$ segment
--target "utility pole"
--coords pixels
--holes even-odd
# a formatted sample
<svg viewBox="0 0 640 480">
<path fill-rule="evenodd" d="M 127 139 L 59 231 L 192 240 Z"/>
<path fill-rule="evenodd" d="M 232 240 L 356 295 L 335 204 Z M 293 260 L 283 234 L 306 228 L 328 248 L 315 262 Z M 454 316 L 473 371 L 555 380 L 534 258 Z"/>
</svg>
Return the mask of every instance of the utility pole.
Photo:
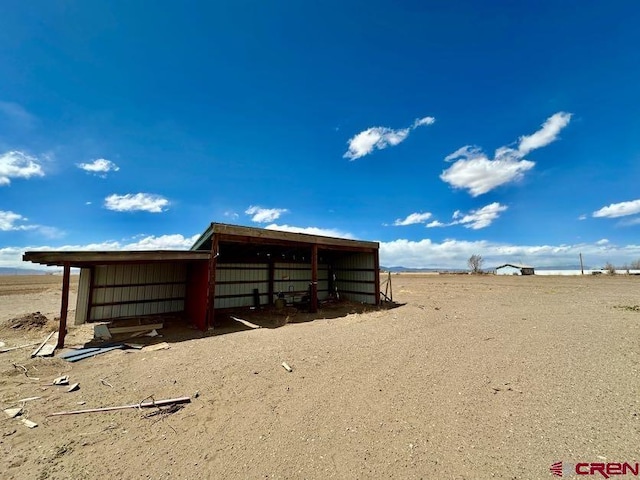
<svg viewBox="0 0 640 480">
<path fill-rule="evenodd" d="M 582 255 L 580 252 L 579 254 L 581 269 L 581 274 L 584 275 L 583 260 Z"/>
</svg>

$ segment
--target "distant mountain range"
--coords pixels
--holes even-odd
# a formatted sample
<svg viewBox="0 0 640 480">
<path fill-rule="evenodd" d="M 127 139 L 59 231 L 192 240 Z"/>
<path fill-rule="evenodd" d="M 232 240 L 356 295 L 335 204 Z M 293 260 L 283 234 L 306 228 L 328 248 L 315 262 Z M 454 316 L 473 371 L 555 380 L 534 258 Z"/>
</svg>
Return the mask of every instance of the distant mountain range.
<svg viewBox="0 0 640 480">
<path fill-rule="evenodd" d="M 52 274 L 52 271 L 36 270 L 20 268 L 4 267 L 0 267 L 0 275 L 41 275 Z"/>
</svg>

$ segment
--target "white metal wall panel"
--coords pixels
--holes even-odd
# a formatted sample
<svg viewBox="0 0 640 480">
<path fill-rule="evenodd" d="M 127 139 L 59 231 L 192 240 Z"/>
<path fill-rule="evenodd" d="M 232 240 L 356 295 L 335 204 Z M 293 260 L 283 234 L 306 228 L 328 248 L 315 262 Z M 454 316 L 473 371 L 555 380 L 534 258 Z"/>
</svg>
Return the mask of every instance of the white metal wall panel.
<svg viewBox="0 0 640 480">
<path fill-rule="evenodd" d="M 91 315 L 91 320 L 98 320 L 122 317 L 169 313 L 174 313 L 184 311 L 184 300 L 186 293 L 186 263 L 156 263 L 152 264 L 120 264 L 95 267 L 95 273 Z"/>
<path fill-rule="evenodd" d="M 90 270 L 87 268 L 82 268 L 80 272 L 75 316 L 74 324 L 79 325 L 86 322 L 87 317 L 90 283 Z"/>
<path fill-rule="evenodd" d="M 375 261 L 373 253 L 357 253 L 341 259 L 336 263 L 336 283 L 338 291 L 342 297 L 354 301 L 366 303 L 376 303 L 375 292 Z"/>
<path fill-rule="evenodd" d="M 215 308 L 235 308 L 253 306 L 253 290 L 257 288 L 260 295 L 260 304 L 268 304 L 268 288 L 269 268 L 267 263 L 234 263 L 232 264 L 219 264 L 216 273 L 216 278 L 215 299 L 214 304 Z"/>
<path fill-rule="evenodd" d="M 265 263 L 235 263 L 233 264 L 219 264 L 216 273 L 215 308 L 235 308 L 253 306 L 253 290 L 257 288 L 260 296 L 260 305 L 269 305 L 269 265 Z M 274 262 L 274 296 L 281 292 L 285 294 L 292 291 L 298 292 L 307 291 L 311 280 L 311 265 L 303 263 L 283 262 Z M 328 296 L 328 266 L 321 263 L 318 267 L 318 297 L 322 300 Z"/>
</svg>

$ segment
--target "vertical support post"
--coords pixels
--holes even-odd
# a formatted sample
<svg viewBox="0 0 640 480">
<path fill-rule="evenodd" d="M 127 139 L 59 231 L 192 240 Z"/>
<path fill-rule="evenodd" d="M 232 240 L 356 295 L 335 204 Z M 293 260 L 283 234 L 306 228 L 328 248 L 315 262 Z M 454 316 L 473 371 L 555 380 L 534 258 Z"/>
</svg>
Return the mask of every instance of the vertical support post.
<svg viewBox="0 0 640 480">
<path fill-rule="evenodd" d="M 64 348 L 64 342 L 67 331 L 67 320 L 68 306 L 69 294 L 70 272 L 70 266 L 69 262 L 64 262 L 63 276 L 62 295 L 58 337 L 57 348 Z"/>
<path fill-rule="evenodd" d="M 374 269 L 375 301 L 375 305 L 380 305 L 380 271 L 379 256 L 379 252 L 376 248 L 373 253 L 374 255 Z"/>
<path fill-rule="evenodd" d="M 311 286 L 310 313 L 316 313 L 318 309 L 318 246 L 314 244 L 311 251 L 311 267 L 312 273 Z"/>
<path fill-rule="evenodd" d="M 389 271 L 389 279 L 387 283 L 387 284 L 389 287 L 389 297 L 393 303 L 393 285 L 391 285 L 391 271 Z"/>
<path fill-rule="evenodd" d="M 209 264 L 209 282 L 207 306 L 207 324 L 208 328 L 214 327 L 214 323 L 215 307 L 214 309 L 216 278 L 217 261 L 219 254 L 219 244 L 218 237 L 214 232 L 212 235 L 212 243 Z"/>
<path fill-rule="evenodd" d="M 582 254 L 580 252 L 579 254 L 581 269 L 581 274 L 584 275 L 584 271 L 583 264 Z"/>
<path fill-rule="evenodd" d="M 89 269 L 90 280 L 89 283 L 89 289 L 87 303 L 87 313 L 85 323 L 90 322 L 92 319 L 91 314 L 92 316 L 93 302 L 94 291 L 95 281 L 95 266 L 91 266 Z"/>
<path fill-rule="evenodd" d="M 268 272 L 268 295 L 269 299 L 268 301 L 268 305 L 273 305 L 274 303 L 275 288 L 274 287 L 275 265 L 274 259 L 271 257 L 269 257 Z"/>
</svg>

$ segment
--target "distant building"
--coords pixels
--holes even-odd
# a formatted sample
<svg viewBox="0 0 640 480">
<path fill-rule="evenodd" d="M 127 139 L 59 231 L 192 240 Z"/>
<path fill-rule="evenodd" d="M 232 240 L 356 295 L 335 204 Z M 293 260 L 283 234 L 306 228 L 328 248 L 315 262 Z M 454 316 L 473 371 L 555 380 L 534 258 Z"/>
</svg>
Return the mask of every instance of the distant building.
<svg viewBox="0 0 640 480">
<path fill-rule="evenodd" d="M 497 266 L 495 270 L 497 275 L 534 275 L 534 268 L 533 266 L 518 264 L 503 264 L 505 265 Z"/>
</svg>

